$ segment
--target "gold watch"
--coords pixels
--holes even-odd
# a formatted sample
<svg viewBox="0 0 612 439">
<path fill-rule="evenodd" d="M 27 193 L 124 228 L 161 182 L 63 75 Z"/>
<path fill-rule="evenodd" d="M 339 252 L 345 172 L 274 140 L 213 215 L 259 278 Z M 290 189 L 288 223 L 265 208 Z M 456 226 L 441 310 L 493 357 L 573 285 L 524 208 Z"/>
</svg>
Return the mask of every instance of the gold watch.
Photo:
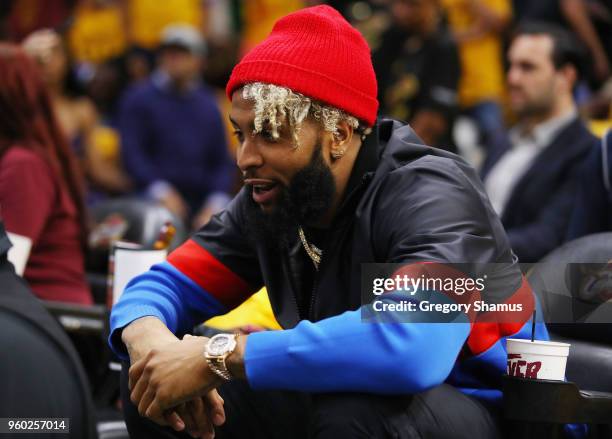
<svg viewBox="0 0 612 439">
<path fill-rule="evenodd" d="M 214 335 L 208 342 L 204 351 L 204 355 L 211 370 L 226 381 L 233 378 L 227 367 L 225 360 L 232 353 L 233 353 L 237 345 L 237 340 L 238 334 L 228 334 L 227 333 Z"/>
</svg>

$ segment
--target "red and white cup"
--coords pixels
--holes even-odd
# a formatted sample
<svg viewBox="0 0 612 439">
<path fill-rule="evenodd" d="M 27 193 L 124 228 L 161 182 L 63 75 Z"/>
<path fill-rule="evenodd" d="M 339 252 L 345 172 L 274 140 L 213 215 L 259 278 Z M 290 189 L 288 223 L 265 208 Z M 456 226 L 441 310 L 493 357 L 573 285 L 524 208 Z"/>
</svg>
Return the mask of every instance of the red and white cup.
<svg viewBox="0 0 612 439">
<path fill-rule="evenodd" d="M 533 342 L 525 339 L 507 339 L 507 374 L 511 376 L 534 379 L 564 381 L 567 359 L 569 352 L 570 344 L 558 342 L 537 340 Z"/>
</svg>

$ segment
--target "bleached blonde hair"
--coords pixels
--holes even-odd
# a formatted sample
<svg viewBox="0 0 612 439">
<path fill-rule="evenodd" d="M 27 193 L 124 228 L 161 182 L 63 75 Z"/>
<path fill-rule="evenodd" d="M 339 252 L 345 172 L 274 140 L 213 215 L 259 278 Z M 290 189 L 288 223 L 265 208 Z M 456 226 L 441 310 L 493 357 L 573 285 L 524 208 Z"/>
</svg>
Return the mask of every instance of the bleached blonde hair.
<svg viewBox="0 0 612 439">
<path fill-rule="evenodd" d="M 338 135 L 338 125 L 339 121 L 345 121 L 357 131 L 363 137 L 371 132 L 370 128 L 361 124 L 357 118 L 348 114 L 342 110 L 318 102 L 302 94 L 285 87 L 259 82 L 246 84 L 241 91 L 244 99 L 254 101 L 254 133 L 260 133 L 265 127 L 269 129 L 273 139 L 279 139 L 279 129 L 284 123 L 288 125 L 293 138 L 295 148 L 299 146 L 299 134 L 302 124 L 309 114 L 321 124 L 325 130 L 334 134 Z"/>
</svg>

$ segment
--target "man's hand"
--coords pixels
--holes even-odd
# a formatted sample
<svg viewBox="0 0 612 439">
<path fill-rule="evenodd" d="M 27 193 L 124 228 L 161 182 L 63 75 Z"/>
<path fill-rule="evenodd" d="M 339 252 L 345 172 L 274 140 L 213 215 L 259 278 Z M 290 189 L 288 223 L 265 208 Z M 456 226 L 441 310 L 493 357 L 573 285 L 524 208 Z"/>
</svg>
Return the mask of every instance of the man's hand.
<svg viewBox="0 0 612 439">
<path fill-rule="evenodd" d="M 149 353 L 153 349 L 160 349 L 165 345 L 179 340 L 165 325 L 165 324 L 156 317 L 148 316 L 135 320 L 123 329 L 121 337 L 123 342 L 127 348 L 130 359 L 130 363 L 134 364 Z"/>
<path fill-rule="evenodd" d="M 223 401 L 215 389 L 201 397 L 197 397 L 170 410 L 165 411 L 163 416 L 152 420 L 161 425 L 168 425 L 177 431 L 185 430 L 194 437 L 210 438 L 214 436 L 213 424 L 219 426 L 225 422 L 225 415 L 223 407 Z M 133 322 L 122 331 L 122 339 L 128 350 L 132 364 L 136 364 L 148 355 L 151 350 L 163 350 L 166 346 L 179 341 L 177 337 L 156 317 L 144 317 Z M 191 338 L 188 334 L 185 338 Z"/>
<path fill-rule="evenodd" d="M 131 399 L 137 407 L 140 414 L 158 422 L 163 421 L 165 412 L 195 398 L 206 394 L 221 384 L 222 380 L 213 372 L 209 368 L 203 354 L 208 339 L 204 337 L 191 337 L 165 345 L 161 349 L 153 349 L 144 357 L 132 365 L 129 372 L 129 387 L 131 391 Z"/>
<path fill-rule="evenodd" d="M 177 406 L 171 414 L 167 414 L 163 417 L 169 425 L 177 431 L 185 431 L 192 436 L 204 439 L 210 439 L 214 438 L 214 426 L 221 426 L 225 421 L 225 414 L 223 406 L 224 402 L 215 389 L 213 389 L 204 396 L 195 398 L 186 403 Z"/>
</svg>

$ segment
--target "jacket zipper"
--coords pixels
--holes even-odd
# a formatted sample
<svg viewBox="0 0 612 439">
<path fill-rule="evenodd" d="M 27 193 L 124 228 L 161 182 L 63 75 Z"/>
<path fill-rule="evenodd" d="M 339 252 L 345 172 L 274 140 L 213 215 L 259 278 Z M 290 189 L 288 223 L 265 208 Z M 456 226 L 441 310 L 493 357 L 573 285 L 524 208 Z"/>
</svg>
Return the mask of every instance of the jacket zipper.
<svg viewBox="0 0 612 439">
<path fill-rule="evenodd" d="M 316 296 L 316 292 L 318 284 L 319 272 L 322 266 L 323 259 L 322 256 L 320 262 L 319 266 L 319 270 L 315 270 L 315 272 L 311 294 L 311 299 L 307 313 L 306 318 L 310 320 L 311 321 L 313 321 L 313 317 L 312 314 L 314 310 Z"/>
<path fill-rule="evenodd" d="M 303 317 L 303 314 L 298 302 L 295 292 L 294 291 L 291 295 L 294 303 L 295 304 L 298 316 L 298 320 L 300 320 L 301 321 Z"/>
<path fill-rule="evenodd" d="M 320 274 L 323 268 L 323 264 L 326 259 L 325 256 L 325 252 L 328 251 L 329 246 L 327 245 L 322 249 L 322 253 L 319 264 L 318 269 L 314 272 L 313 284 L 311 292 L 311 298 L 307 312 L 306 318 L 313 322 L 313 313 L 315 308 L 316 300 L 316 294 L 318 287 L 319 280 Z M 332 236 L 331 229 L 329 234 L 327 234 L 327 238 L 330 238 Z"/>
<path fill-rule="evenodd" d="M 298 321 L 302 320 L 304 317 L 303 311 L 300 306 L 298 299 L 296 295 L 296 291 L 294 283 L 291 281 L 291 289 L 292 291 L 291 296 L 297 312 L 298 317 Z M 287 271 L 291 271 L 291 268 L 286 266 L 286 265 L 282 268 Z M 289 278 L 291 278 L 290 274 L 289 276 L 288 274 Z"/>
<path fill-rule="evenodd" d="M 306 318 L 313 322 L 313 318 L 312 314 L 314 310 L 316 302 L 316 294 L 318 285 L 319 277 L 320 272 L 322 271 L 325 252 L 326 249 L 324 249 L 320 261 L 318 270 L 315 270 L 315 273 L 313 281 L 313 285 L 311 293 L 311 299 L 307 313 Z M 368 173 L 363 176 L 361 181 L 355 191 L 360 190 L 372 179 L 374 173 Z M 294 295 L 292 295 L 295 302 L 297 307 L 297 301 Z M 300 312 L 298 305 L 298 313 Z"/>
</svg>

